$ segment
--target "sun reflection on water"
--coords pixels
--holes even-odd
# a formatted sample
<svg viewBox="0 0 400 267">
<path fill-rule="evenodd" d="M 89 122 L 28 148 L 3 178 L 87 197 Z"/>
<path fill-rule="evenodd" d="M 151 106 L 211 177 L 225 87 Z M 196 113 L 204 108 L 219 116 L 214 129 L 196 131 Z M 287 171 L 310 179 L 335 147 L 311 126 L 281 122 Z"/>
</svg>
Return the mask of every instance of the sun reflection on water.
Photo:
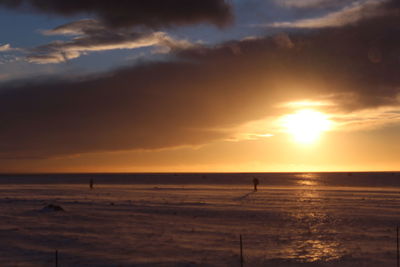
<svg viewBox="0 0 400 267">
<path fill-rule="evenodd" d="M 296 205 L 290 214 L 293 220 L 294 228 L 296 232 L 293 237 L 291 244 L 286 250 L 288 257 L 294 259 L 304 262 L 326 261 L 330 261 L 338 259 L 344 255 L 344 251 L 341 251 L 341 244 L 335 238 L 335 230 L 332 226 L 332 219 L 327 211 L 326 204 L 326 199 L 324 196 L 324 192 L 315 187 L 320 186 L 321 178 L 319 174 L 310 173 L 308 174 L 300 174 L 296 176 L 296 182 L 299 187 L 296 193 Z"/>
<path fill-rule="evenodd" d="M 293 243 L 294 247 L 289 249 L 288 249 L 287 253 L 289 258 L 297 259 L 303 262 L 328 261 L 339 259 L 343 253 L 340 253 L 340 243 L 335 241 L 325 240 L 310 239 L 310 240 L 301 241 L 297 241 Z"/>
<path fill-rule="evenodd" d="M 316 186 L 320 185 L 320 178 L 321 178 L 319 174 L 311 173 L 307 173 L 305 174 L 300 174 L 295 176 L 298 180 L 297 179 L 297 184 L 301 186 Z"/>
<path fill-rule="evenodd" d="M 298 181 L 299 186 L 300 185 L 307 186 L 316 186 L 318 183 L 315 181 L 305 180 L 302 180 Z"/>
</svg>

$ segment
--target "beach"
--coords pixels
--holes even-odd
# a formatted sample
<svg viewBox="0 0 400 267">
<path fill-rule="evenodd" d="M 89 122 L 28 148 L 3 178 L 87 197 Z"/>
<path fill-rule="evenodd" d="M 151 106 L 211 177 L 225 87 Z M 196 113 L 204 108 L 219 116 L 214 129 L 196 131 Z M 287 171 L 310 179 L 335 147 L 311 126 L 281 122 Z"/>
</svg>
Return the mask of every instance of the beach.
<svg viewBox="0 0 400 267">
<path fill-rule="evenodd" d="M 56 249 L 59 266 L 240 266 L 239 235 L 243 240 L 244 266 L 396 266 L 396 227 L 399 223 L 400 201 L 400 187 L 396 184 L 399 179 L 398 173 L 330 174 L 318 173 L 300 174 L 197 174 L 73 175 L 0 176 L 0 247 L 0 266 L 54 266 Z M 259 191 L 253 192 L 251 180 L 254 175 L 260 179 Z M 63 211 L 48 209 L 49 204 L 62 207 Z M 95 181 L 93 191 L 89 187 L 89 176 Z M 375 179 L 379 184 L 372 184 Z"/>
</svg>

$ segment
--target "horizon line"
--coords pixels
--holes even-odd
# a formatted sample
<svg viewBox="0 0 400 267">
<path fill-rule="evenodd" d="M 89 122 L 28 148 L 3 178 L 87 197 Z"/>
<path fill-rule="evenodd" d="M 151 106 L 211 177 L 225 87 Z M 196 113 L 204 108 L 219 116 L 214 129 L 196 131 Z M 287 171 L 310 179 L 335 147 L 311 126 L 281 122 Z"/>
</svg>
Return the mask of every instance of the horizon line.
<svg viewBox="0 0 400 267">
<path fill-rule="evenodd" d="M 373 171 L 268 171 L 264 172 L 260 171 L 251 172 L 245 171 L 234 172 L 232 171 L 202 172 L 185 172 L 181 171 L 175 172 L 0 172 L 0 176 L 7 175 L 70 175 L 85 174 L 92 175 L 105 174 L 103 175 L 112 174 L 122 174 L 120 175 L 127 174 L 283 174 L 288 173 L 286 174 L 301 173 L 400 173 L 400 170 L 386 171 L 378 171 Z"/>
</svg>

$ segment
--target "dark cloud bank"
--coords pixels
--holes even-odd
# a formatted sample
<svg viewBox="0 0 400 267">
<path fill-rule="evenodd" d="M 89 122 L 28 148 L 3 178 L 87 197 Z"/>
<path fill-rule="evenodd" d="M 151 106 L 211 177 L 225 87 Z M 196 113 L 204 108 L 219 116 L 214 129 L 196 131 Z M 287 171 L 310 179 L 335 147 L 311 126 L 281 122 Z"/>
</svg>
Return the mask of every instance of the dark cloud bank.
<svg viewBox="0 0 400 267">
<path fill-rule="evenodd" d="M 81 0 L 77 1 L 65 0 L 1 0 L 0 5 L 11 8 L 28 12 L 30 11 L 69 16 L 83 14 L 92 14 L 96 16 L 109 26 L 114 27 L 147 26 L 155 28 L 169 26 L 207 22 L 220 26 L 225 26 L 231 21 L 232 17 L 230 5 L 224 0 L 203 0 L 199 1 L 187 0 L 145 0 L 141 1 L 127 0 Z"/>
<path fill-rule="evenodd" d="M 362 20 L 344 27 L 317 30 L 300 33 L 283 34 L 271 37 L 228 42 L 215 47 L 199 47 L 175 51 L 175 61 L 167 63 L 150 63 L 139 66 L 121 69 L 99 76 L 82 78 L 78 80 L 57 80 L 36 82 L 22 81 L 3 84 L 0 90 L 0 156 L 4 158 L 25 157 L 46 157 L 93 152 L 138 149 L 157 149 L 188 145 L 198 145 L 227 137 L 231 127 L 276 113 L 272 105 L 282 101 L 329 96 L 336 101 L 343 112 L 399 104 L 397 98 L 400 91 L 400 17 L 397 2 L 391 2 L 381 8 L 382 15 Z"/>
</svg>

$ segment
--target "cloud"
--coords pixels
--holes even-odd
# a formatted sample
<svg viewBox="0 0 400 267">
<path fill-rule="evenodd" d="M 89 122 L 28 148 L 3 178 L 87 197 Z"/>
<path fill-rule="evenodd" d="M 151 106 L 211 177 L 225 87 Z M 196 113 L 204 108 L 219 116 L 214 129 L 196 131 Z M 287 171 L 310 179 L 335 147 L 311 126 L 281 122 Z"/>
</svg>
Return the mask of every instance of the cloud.
<svg viewBox="0 0 400 267">
<path fill-rule="evenodd" d="M 278 5 L 290 8 L 321 8 L 336 7 L 340 6 L 344 4 L 348 4 L 350 2 L 355 2 L 358 0 L 338 0 L 334 1 L 330 0 L 300 0 L 302 1 L 296 0 L 274 0 L 274 2 Z"/>
<path fill-rule="evenodd" d="M 29 62 L 43 64 L 64 62 L 73 59 L 90 52 L 103 51 L 119 49 L 135 49 L 145 47 L 151 47 L 155 46 L 164 48 L 163 51 L 179 47 L 189 47 L 190 43 L 183 40 L 175 40 L 163 32 L 147 32 L 143 33 L 133 32 L 129 30 L 117 29 L 110 29 L 97 20 L 86 19 L 63 25 L 51 30 L 44 31 L 44 35 L 71 35 L 76 37 L 69 41 L 55 41 L 46 45 L 43 45 L 31 50 L 27 58 Z"/>
<path fill-rule="evenodd" d="M 5 45 L 0 45 L 0 52 L 2 52 L 9 51 L 11 48 L 9 44 L 3 44 Z"/>
<path fill-rule="evenodd" d="M 107 151 L 137 149 L 157 149 L 187 145 L 198 145 L 221 136 L 220 132 L 206 128 L 211 124 L 202 121 L 206 112 L 206 99 L 212 92 L 204 92 L 200 82 L 203 78 L 198 76 L 196 67 L 177 64 L 161 64 L 126 69 L 98 78 L 87 79 L 80 81 L 48 81 L 40 83 L 6 87 L 1 90 L 1 119 L 4 119 L 0 133 L 1 139 L 0 145 L 3 156 L 45 157 L 54 155 L 73 154 L 97 151 Z M 202 94 L 201 98 L 197 99 L 195 94 Z"/>
<path fill-rule="evenodd" d="M 366 130 L 371 130 L 383 127 L 387 127 L 391 125 L 395 125 L 400 123 L 400 107 L 395 108 L 391 107 L 380 107 L 382 108 L 361 110 L 345 114 L 336 114 L 334 118 L 336 122 L 337 128 L 342 131 L 351 131 Z"/>
<path fill-rule="evenodd" d="M 0 45 L 0 65 L 12 63 L 20 60 L 22 58 L 21 57 L 17 55 L 23 50 L 19 48 L 10 47 L 12 46 L 9 44 L 3 44 L 5 45 Z M 3 79 L 4 79 L 4 74 L 2 78 L 0 76 L 0 80 Z"/>
<path fill-rule="evenodd" d="M 398 25 L 400 18 L 397 12 L 385 12 L 384 16 L 365 17 L 356 24 L 335 28 L 320 29 L 316 31 L 298 32 L 228 42 L 214 46 L 197 46 L 173 50 L 175 61 L 148 63 L 132 67 L 128 67 L 99 75 L 72 79 L 62 78 L 37 81 L 28 80 L 3 83 L 0 88 L 0 156 L 4 158 L 27 157 L 47 157 L 104 151 L 164 149 L 185 146 L 197 146 L 218 140 L 225 140 L 237 135 L 236 129 L 250 122 L 282 115 L 282 108 L 276 108 L 277 103 L 319 98 L 336 104 L 318 107 L 334 114 L 348 114 L 369 110 L 385 108 L 395 110 L 399 108 L 400 80 L 398 73 L 400 65 L 400 41 Z M 83 34 L 77 30 L 69 30 L 70 34 Z M 381 10 L 397 7 L 387 4 Z M 269 128 L 255 134 L 270 133 Z"/>
<path fill-rule="evenodd" d="M 92 19 L 84 19 L 62 25 L 50 30 L 45 30 L 41 32 L 45 35 L 70 35 L 74 36 L 79 35 L 88 35 L 92 34 L 94 35 L 99 32 L 104 32 L 102 31 L 108 30 L 102 23 L 96 20 Z"/>
<path fill-rule="evenodd" d="M 368 1 L 358 2 L 354 2 L 350 5 L 346 6 L 338 11 L 331 12 L 321 17 L 305 19 L 287 22 L 279 22 L 271 23 L 265 26 L 271 27 L 292 28 L 315 28 L 334 27 L 338 27 L 346 25 L 355 23 L 363 19 L 383 15 L 383 12 L 379 8 L 383 2 L 388 2 L 385 0 L 370 0 Z"/>
<path fill-rule="evenodd" d="M 0 2 L 3 7 L 24 11 L 29 11 L 45 13 L 54 15 L 69 16 L 84 14 L 92 14 L 109 26 L 116 28 L 120 27 L 143 26 L 154 28 L 185 25 L 199 23 L 211 23 L 220 26 L 227 25 L 232 20 L 231 8 L 227 1 L 223 0 L 204 0 L 198 1 L 176 0 L 149 0 L 143 1 L 121 0 L 112 1 L 106 0 L 81 0 L 77 1 L 63 0 L 17 0 L 4 0 Z"/>
</svg>

